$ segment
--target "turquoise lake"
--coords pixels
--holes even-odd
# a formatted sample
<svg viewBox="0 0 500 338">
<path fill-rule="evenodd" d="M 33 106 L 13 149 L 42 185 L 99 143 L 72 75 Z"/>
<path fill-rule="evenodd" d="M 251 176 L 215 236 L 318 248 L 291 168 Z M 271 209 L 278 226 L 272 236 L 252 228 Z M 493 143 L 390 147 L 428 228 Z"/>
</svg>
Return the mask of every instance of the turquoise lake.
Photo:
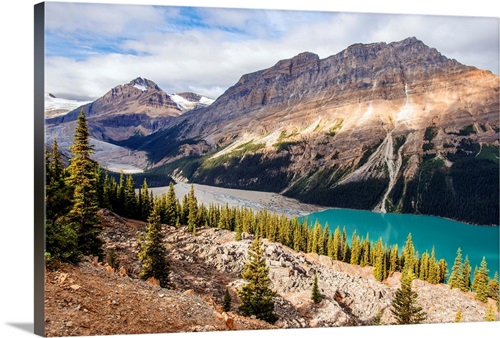
<svg viewBox="0 0 500 338">
<path fill-rule="evenodd" d="M 444 258 L 448 265 L 448 274 L 451 270 L 456 256 L 457 249 L 461 247 L 463 260 L 468 256 L 473 272 L 475 265 L 479 268 L 483 255 L 486 259 L 491 278 L 499 268 L 499 226 L 476 226 L 437 217 L 405 214 L 378 213 L 374 212 L 348 209 L 329 209 L 323 211 L 310 214 L 306 216 L 310 224 L 314 224 L 317 219 L 324 226 L 327 221 L 332 233 L 337 226 L 342 230 L 345 225 L 349 245 L 352 233 L 355 229 L 358 236 L 363 237 L 368 233 L 370 241 L 374 242 L 381 237 L 384 243 L 388 245 L 398 244 L 400 250 L 405 244 L 408 234 L 411 233 L 414 245 L 420 256 L 427 250 L 429 255 L 434 245 L 436 259 Z"/>
</svg>

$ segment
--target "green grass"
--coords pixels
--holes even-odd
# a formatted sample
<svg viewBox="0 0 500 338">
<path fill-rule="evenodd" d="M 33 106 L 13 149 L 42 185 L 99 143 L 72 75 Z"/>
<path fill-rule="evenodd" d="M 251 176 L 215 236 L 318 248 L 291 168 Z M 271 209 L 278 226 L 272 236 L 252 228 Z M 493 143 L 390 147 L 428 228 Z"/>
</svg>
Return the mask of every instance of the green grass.
<svg viewBox="0 0 500 338">
<path fill-rule="evenodd" d="M 477 156 L 477 158 L 487 159 L 497 164 L 499 164 L 499 148 L 500 147 L 491 145 L 492 146 L 487 145 L 483 145 L 480 152 Z"/>
<path fill-rule="evenodd" d="M 301 141 L 281 141 L 283 142 L 278 142 L 273 145 L 276 149 L 276 152 L 279 153 L 285 150 L 289 151 L 292 146 L 298 145 L 302 143 Z"/>
<path fill-rule="evenodd" d="M 437 128 L 431 126 L 426 128 L 424 136 L 424 140 L 427 141 L 431 142 L 435 137 L 437 134 Z"/>
</svg>

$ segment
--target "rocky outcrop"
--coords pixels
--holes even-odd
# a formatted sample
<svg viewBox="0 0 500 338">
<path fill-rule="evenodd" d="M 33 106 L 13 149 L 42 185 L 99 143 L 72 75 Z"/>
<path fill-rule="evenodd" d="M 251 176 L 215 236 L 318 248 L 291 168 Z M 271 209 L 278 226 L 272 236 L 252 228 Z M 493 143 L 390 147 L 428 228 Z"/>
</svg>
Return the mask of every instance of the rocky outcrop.
<svg viewBox="0 0 500 338">
<path fill-rule="evenodd" d="M 315 254 L 298 253 L 280 244 L 264 240 L 264 253 L 275 296 L 275 312 L 280 319 L 273 325 L 251 318 L 241 316 L 238 311 L 239 301 L 236 291 L 244 283 L 241 274 L 253 236 L 245 234 L 243 240 L 234 242 L 234 233 L 224 230 L 201 227 L 195 237 L 184 228 L 164 227 L 165 242 L 172 271 L 173 289 L 166 290 L 151 282 L 138 280 L 137 235 L 145 228 L 145 223 L 120 217 L 105 208 L 100 213 L 106 250 L 114 249 L 121 267 L 118 271 L 95 259 L 87 258 L 77 266 L 60 265 L 54 270 L 47 271 L 45 281 L 45 326 L 47 336 L 218 331 L 373 325 L 378 313 L 382 312 L 382 324 L 394 324 L 389 303 L 399 285 L 399 274 L 395 274 L 383 283 L 374 280 L 369 267 L 354 266 Z M 418 302 L 427 314 L 426 323 L 448 323 L 454 321 L 458 308 L 462 313 L 464 322 L 484 321 L 486 304 L 474 301 L 474 294 L 449 289 L 448 285 L 433 285 L 416 279 L 412 287 L 419 293 Z M 318 283 L 323 298 L 318 305 L 310 299 L 314 273 L 318 275 Z M 222 312 L 222 302 L 226 288 L 231 296 L 231 312 Z"/>
<path fill-rule="evenodd" d="M 335 261 L 325 256 L 300 253 L 280 244 L 263 240 L 265 259 L 270 271 L 271 287 L 277 294 L 275 298 L 275 312 L 281 317 L 275 326 L 282 328 L 327 327 L 353 325 L 372 325 L 378 313 L 382 313 L 382 322 L 388 324 L 395 323 L 390 308 L 390 304 L 396 290 L 399 286 L 399 273 L 395 274 L 383 283 L 376 281 L 373 276 L 371 267 L 361 267 Z M 255 237 L 244 233 L 242 241 L 234 241 L 234 232 L 213 228 L 200 228 L 194 236 L 184 228 L 165 227 L 165 241 L 173 271 L 171 277 L 176 290 L 191 292 L 205 299 L 209 299 L 220 307 L 227 287 L 232 297 L 232 310 L 237 314 L 239 303 L 236 290 L 244 284 L 240 274 L 248 257 L 248 248 Z M 427 313 L 426 323 L 443 323 L 454 322 L 457 309 L 462 310 L 464 321 L 484 321 L 485 305 L 474 300 L 474 294 L 452 290 L 446 285 L 433 285 L 416 279 L 412 286 L 419 294 L 418 302 Z M 144 229 L 145 223 L 128 220 L 117 216 L 109 211 L 104 210 L 100 212 L 103 221 L 106 246 L 114 248 L 119 259 L 130 277 L 136 278 L 141 266 L 137 261 L 137 235 Z M 314 304 L 311 299 L 311 293 L 314 273 L 318 276 L 318 283 L 323 299 L 319 304 Z"/>
</svg>

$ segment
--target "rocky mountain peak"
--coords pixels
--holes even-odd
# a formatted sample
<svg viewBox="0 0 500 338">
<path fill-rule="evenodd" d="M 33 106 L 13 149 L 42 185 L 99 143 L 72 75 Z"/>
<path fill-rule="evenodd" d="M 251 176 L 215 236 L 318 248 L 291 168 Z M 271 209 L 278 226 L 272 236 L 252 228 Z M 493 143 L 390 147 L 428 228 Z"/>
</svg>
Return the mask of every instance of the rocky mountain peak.
<svg viewBox="0 0 500 338">
<path fill-rule="evenodd" d="M 156 83 L 148 79 L 142 78 L 143 77 L 139 77 L 129 82 L 128 85 L 138 89 L 142 91 L 146 91 L 151 89 L 155 90 L 160 91 L 161 89 Z"/>
<path fill-rule="evenodd" d="M 182 92 L 176 94 L 182 97 L 187 100 L 194 102 L 199 101 L 201 100 L 202 96 L 198 94 L 190 92 Z"/>
</svg>

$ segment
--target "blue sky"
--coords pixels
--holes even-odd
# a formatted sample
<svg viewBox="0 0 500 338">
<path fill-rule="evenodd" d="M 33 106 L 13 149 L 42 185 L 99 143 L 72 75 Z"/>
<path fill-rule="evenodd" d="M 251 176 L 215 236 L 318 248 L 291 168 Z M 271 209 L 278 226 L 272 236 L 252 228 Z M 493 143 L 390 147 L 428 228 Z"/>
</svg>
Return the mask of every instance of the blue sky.
<svg viewBox="0 0 500 338">
<path fill-rule="evenodd" d="M 437 49 L 446 56 L 465 64 L 499 73 L 499 19 L 495 17 L 483 17 L 401 14 L 372 14 L 310 10 L 270 9 L 247 9 L 145 5 L 62 2 L 47 2 L 46 9 L 46 91 L 65 98 L 94 99 L 103 95 L 114 86 L 126 83 L 139 76 L 152 80 L 168 93 L 191 91 L 215 98 L 236 82 L 244 74 L 272 66 L 281 59 L 290 58 L 304 51 L 313 52 L 324 58 L 337 53 L 354 43 L 393 42 L 414 35 L 429 46 Z"/>
</svg>

